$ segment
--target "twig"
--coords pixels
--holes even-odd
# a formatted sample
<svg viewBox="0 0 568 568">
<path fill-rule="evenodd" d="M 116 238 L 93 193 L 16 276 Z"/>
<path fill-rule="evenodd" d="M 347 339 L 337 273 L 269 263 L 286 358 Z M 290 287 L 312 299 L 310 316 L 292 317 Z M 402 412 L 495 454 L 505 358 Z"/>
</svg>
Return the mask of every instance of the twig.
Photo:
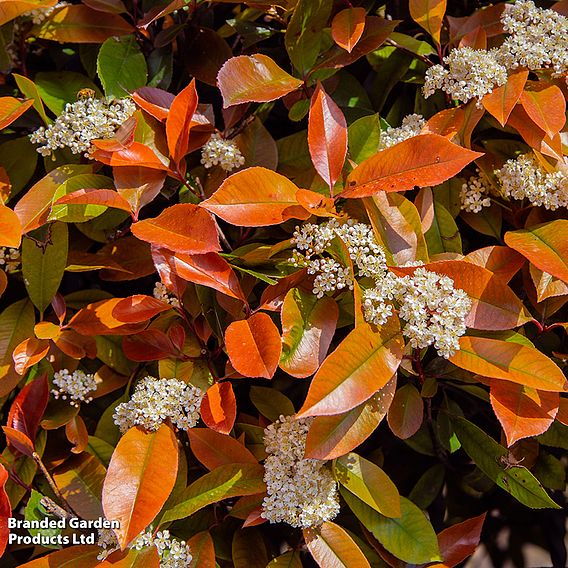
<svg viewBox="0 0 568 568">
<path fill-rule="evenodd" d="M 72 516 L 77 516 L 71 507 L 62 495 L 53 478 L 45 466 L 41 458 L 37 452 L 33 452 L 32 457 L 35 462 L 46 479 L 52 490 L 58 499 L 62 504 L 64 509 Z"/>
</svg>

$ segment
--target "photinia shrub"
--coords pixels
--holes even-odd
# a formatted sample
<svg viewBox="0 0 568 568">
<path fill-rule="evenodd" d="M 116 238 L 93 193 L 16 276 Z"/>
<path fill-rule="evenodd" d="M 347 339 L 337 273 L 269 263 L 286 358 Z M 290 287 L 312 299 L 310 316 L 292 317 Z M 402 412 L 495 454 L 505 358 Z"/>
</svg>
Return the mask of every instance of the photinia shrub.
<svg viewBox="0 0 568 568">
<path fill-rule="evenodd" d="M 568 126 L 568 2 L 488 2 L 279 0 L 275 1 L 2 0 L 0 7 L 0 387 L 3 433 L 0 467 L 0 548 L 2 567 L 247 568 L 458 566 L 473 554 L 482 566 L 524 565 L 527 544 L 537 545 L 555 567 L 565 566 L 564 519 L 568 407 L 566 375 L 568 318 Z"/>
</svg>

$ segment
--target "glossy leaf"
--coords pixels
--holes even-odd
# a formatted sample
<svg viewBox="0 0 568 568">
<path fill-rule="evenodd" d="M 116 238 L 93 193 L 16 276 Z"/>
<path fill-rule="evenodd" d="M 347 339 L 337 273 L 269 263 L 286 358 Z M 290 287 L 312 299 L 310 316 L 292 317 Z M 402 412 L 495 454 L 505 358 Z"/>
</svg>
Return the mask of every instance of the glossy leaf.
<svg viewBox="0 0 568 568">
<path fill-rule="evenodd" d="M 143 530 L 151 523 L 166 501 L 174 486 L 178 462 L 178 444 L 172 429 L 163 424 L 156 432 L 146 432 L 136 427 L 129 430 L 120 440 L 113 453 L 105 479 L 102 494 L 102 500 L 105 516 L 109 520 L 120 521 L 120 528 L 115 531 L 122 550 Z"/>
<path fill-rule="evenodd" d="M 132 232 L 137 238 L 158 246 L 167 248 L 178 253 L 199 254 L 214 252 L 221 250 L 219 239 L 215 223 L 210 214 L 200 207 L 190 204 L 178 204 L 167 208 L 156 218 L 146 219 L 133 224 L 131 228 Z"/>
<path fill-rule="evenodd" d="M 506 124 L 512 111 L 522 95 L 528 76 L 528 71 L 524 70 L 519 70 L 510 74 L 506 83 L 496 88 L 490 93 L 484 96 L 481 102 L 486 110 L 503 126 Z"/>
<path fill-rule="evenodd" d="M 9 499 L 5 489 L 6 482 L 8 479 L 8 473 L 4 466 L 0 464 L 0 557 L 4 554 L 9 537 L 8 519 L 12 516 L 12 511 Z"/>
<path fill-rule="evenodd" d="M 507 232 L 504 237 L 506 244 L 521 254 L 539 269 L 552 275 L 568 283 L 568 246 L 567 241 L 564 237 L 568 228 L 568 220 L 560 219 L 521 230 Z"/>
<path fill-rule="evenodd" d="M 341 110 L 319 83 L 310 101 L 310 106 L 308 126 L 308 144 L 312 162 L 317 172 L 330 188 L 330 193 L 334 192 L 333 187 L 341 174 L 347 152 L 347 126 L 345 118 Z"/>
<path fill-rule="evenodd" d="M 236 417 L 236 401 L 234 392 L 231 383 L 227 382 L 223 382 L 215 384 L 208 389 L 202 401 L 200 409 L 201 416 L 206 425 L 213 430 L 222 434 L 229 434 L 233 427 Z"/>
<path fill-rule="evenodd" d="M 446 9 L 446 0 L 410 0 L 409 5 L 410 13 L 412 17 L 422 28 L 426 30 L 438 45 L 440 44 L 440 34 Z"/>
<path fill-rule="evenodd" d="M 491 246 L 475 250 L 465 256 L 464 260 L 483 267 L 489 270 L 507 282 L 520 270 L 525 262 L 524 257 L 515 251 L 505 246 Z"/>
<path fill-rule="evenodd" d="M 563 94 L 558 86 L 539 83 L 530 82 L 521 95 L 520 102 L 522 106 L 532 121 L 546 133 L 550 137 L 555 136 L 563 127 L 566 121 L 566 102 Z"/>
<path fill-rule="evenodd" d="M 255 464 L 259 462 L 246 447 L 234 438 L 214 431 L 208 428 L 191 428 L 188 432 L 188 436 L 190 441 L 191 449 L 196 457 L 205 467 L 211 471 L 222 465 L 228 465 L 238 463 L 250 463 Z"/>
<path fill-rule="evenodd" d="M 347 188 L 340 196 L 347 198 L 367 197 L 382 191 L 401 191 L 410 189 L 437 185 L 449 179 L 460 172 L 465 166 L 483 155 L 450 143 L 445 137 L 435 134 L 426 134 L 413 137 L 379 152 L 364 161 L 349 174 L 347 181 Z"/>
<path fill-rule="evenodd" d="M 49 394 L 47 376 L 43 375 L 33 380 L 24 386 L 13 401 L 8 415 L 7 424 L 10 427 L 24 433 L 30 440 L 34 441 L 36 433 L 48 402 Z"/>
<path fill-rule="evenodd" d="M 319 299 L 311 293 L 307 293 L 298 288 L 294 288 L 287 293 L 282 308 L 282 355 L 280 359 L 280 367 L 289 374 L 295 377 L 302 378 L 307 377 L 315 373 L 325 358 L 335 331 L 339 312 L 336 303 L 332 298 L 326 297 Z"/>
<path fill-rule="evenodd" d="M 0 204 L 0 246 L 7 247 L 18 248 L 20 245 L 22 232 L 19 218 L 13 210 L 2 204 Z"/>
<path fill-rule="evenodd" d="M 176 164 L 180 163 L 181 159 L 188 153 L 191 122 L 197 107 L 198 98 L 195 86 L 195 79 L 189 85 L 178 94 L 172 102 L 166 120 L 166 131 L 169 153 Z"/>
<path fill-rule="evenodd" d="M 332 36 L 335 42 L 350 53 L 360 39 L 363 33 L 365 25 L 366 12 L 364 8 L 347 8 L 337 13 L 332 20 L 331 30 Z"/>
<path fill-rule="evenodd" d="M 21 375 L 25 374 L 28 368 L 34 365 L 43 359 L 48 353 L 50 346 L 49 342 L 45 340 L 39 340 L 35 338 L 28 338 L 18 345 L 13 352 L 14 368 L 17 373 Z"/>
<path fill-rule="evenodd" d="M 404 342 L 400 330 L 398 319 L 393 317 L 376 332 L 367 323 L 357 327 L 342 341 L 334 352 L 326 359 L 313 379 L 304 404 L 297 416 L 315 416 L 340 414 L 354 408 L 367 400 L 387 383 L 396 371 L 402 358 Z"/>
<path fill-rule="evenodd" d="M 485 520 L 486 514 L 481 515 L 453 525 L 445 529 L 437 535 L 440 551 L 445 565 L 451 567 L 455 566 L 474 553 L 478 546 L 480 540 L 482 528 Z"/>
<path fill-rule="evenodd" d="M 423 423 L 424 404 L 419 392 L 412 384 L 408 383 L 398 389 L 395 394 L 387 415 L 388 424 L 392 432 L 398 437 L 402 439 L 406 439 L 414 435 Z"/>
<path fill-rule="evenodd" d="M 33 560 L 21 565 L 21 568 L 68 568 L 74 565 L 79 565 L 83 568 L 94 568 L 100 564 L 100 560 L 96 557 L 100 554 L 100 547 L 93 545 L 76 545 L 53 552 L 47 555 Z"/>
<path fill-rule="evenodd" d="M 360 549 L 346 531 L 331 521 L 327 521 L 317 528 L 311 529 L 304 529 L 304 538 L 309 551 L 320 567 L 321 568 L 341 568 L 349 566 L 351 568 L 370 568 L 370 564 Z"/>
<path fill-rule="evenodd" d="M 288 74 L 282 69 L 268 56 L 261 54 L 256 54 L 252 56 L 239 56 L 229 59 L 221 68 L 217 77 L 218 85 L 222 95 L 225 108 L 234 105 L 249 102 L 268 102 L 279 98 L 299 88 L 302 82 Z"/>
<path fill-rule="evenodd" d="M 282 350 L 280 334 L 270 317 L 263 313 L 257 313 L 246 319 L 233 322 L 228 327 L 225 333 L 225 344 L 229 358 L 233 367 L 241 374 L 248 377 L 260 377 L 268 379 L 272 378 L 278 366 Z"/>
<path fill-rule="evenodd" d="M 188 568 L 216 568 L 215 553 L 213 540 L 208 532 L 204 531 L 193 535 L 187 542 L 192 554 L 192 560 Z"/>
<path fill-rule="evenodd" d="M 261 226 L 278 224 L 291 218 L 306 219 L 310 214 L 297 202 L 296 195 L 298 187 L 286 177 L 262 167 L 252 167 L 238 172 L 227 178 L 210 198 L 202 202 L 201 206 L 229 223 L 239 226 Z"/>
<path fill-rule="evenodd" d="M 23 102 L 13 97 L 0 97 L 0 129 L 5 128 L 20 117 L 24 113 L 34 104 L 34 100 L 28 100 Z"/>
</svg>

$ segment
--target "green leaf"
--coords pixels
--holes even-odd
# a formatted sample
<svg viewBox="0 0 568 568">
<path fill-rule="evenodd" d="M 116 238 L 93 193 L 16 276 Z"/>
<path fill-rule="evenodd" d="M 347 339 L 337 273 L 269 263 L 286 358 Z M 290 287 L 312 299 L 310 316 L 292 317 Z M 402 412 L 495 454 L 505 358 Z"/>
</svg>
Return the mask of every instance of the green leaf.
<svg viewBox="0 0 568 568">
<path fill-rule="evenodd" d="M 249 395 L 251 401 L 259 412 L 271 421 L 275 421 L 279 419 L 280 415 L 289 416 L 295 414 L 295 409 L 293 404 L 288 397 L 276 389 L 272 388 L 256 386 L 252 386 Z"/>
<path fill-rule="evenodd" d="M 348 140 L 349 156 L 354 162 L 358 164 L 372 155 L 377 153 L 380 141 L 381 131 L 380 118 L 378 114 L 374 114 L 360 118 L 351 124 L 348 128 Z"/>
<path fill-rule="evenodd" d="M 433 209 L 432 224 L 425 234 L 426 241 L 430 255 L 433 255 L 448 252 L 462 253 L 462 244 L 459 230 L 454 219 L 448 210 L 440 203 L 435 198 L 432 205 Z"/>
<path fill-rule="evenodd" d="M 33 334 L 33 328 L 35 324 L 35 315 L 33 305 L 26 298 L 14 303 L 3 310 L 0 316 L 0 365 L 10 362 L 12 362 L 12 353 L 15 347 Z"/>
<path fill-rule="evenodd" d="M 355 495 L 378 512 L 387 517 L 401 517 L 400 495 L 395 485 L 382 469 L 373 463 L 354 453 L 350 453 L 335 460 L 333 466 L 333 472 L 337 481 Z"/>
<path fill-rule="evenodd" d="M 106 97 L 118 98 L 127 96 L 133 91 L 146 85 L 147 77 L 147 68 L 146 61 L 133 35 L 108 38 L 101 46 L 97 60 L 97 72 L 103 86 Z"/>
<path fill-rule="evenodd" d="M 35 149 L 35 145 L 30 142 L 28 135 L 22 137 L 9 140 L 0 145 L 0 166 L 6 170 L 12 184 L 11 197 L 16 196 L 25 186 L 29 181 L 33 175 L 37 165 L 39 155 Z"/>
<path fill-rule="evenodd" d="M 424 509 L 428 508 L 432 503 L 442 489 L 444 482 L 445 472 L 445 468 L 443 464 L 436 464 L 425 471 L 414 486 L 409 495 L 409 499 L 413 501 L 419 508 Z"/>
<path fill-rule="evenodd" d="M 44 122 L 45 125 L 49 125 L 52 121 L 47 117 L 43 103 L 41 99 L 41 95 L 37 87 L 33 81 L 26 77 L 14 73 L 13 76 L 20 90 L 27 98 L 34 99 L 33 107 L 38 113 Z"/>
<path fill-rule="evenodd" d="M 53 521 L 57 519 L 49 514 L 40 502 L 43 497 L 44 496 L 33 488 L 31 495 L 25 508 L 25 521 L 42 521 L 45 517 Z M 61 534 L 61 528 L 45 528 L 35 529 L 31 528 L 27 530 L 32 536 L 39 535 L 50 538 L 57 537 L 57 535 Z M 58 545 L 43 544 L 44 547 L 52 549 L 59 549 Z"/>
<path fill-rule="evenodd" d="M 75 102 L 77 99 L 77 94 L 80 90 L 85 88 L 94 90 L 97 95 L 100 95 L 100 91 L 90 79 L 82 74 L 69 71 L 63 71 L 59 72 L 40 72 L 36 74 L 35 79 L 36 85 L 45 105 L 56 115 L 60 115 L 63 111 L 66 104 Z"/>
<path fill-rule="evenodd" d="M 22 271 L 26 288 L 30 298 L 41 313 L 46 309 L 57 292 L 62 279 L 67 261 L 68 245 L 68 233 L 67 226 L 62 223 L 55 223 L 47 226 L 47 240 L 43 246 L 28 237 L 24 238 L 22 245 Z"/>
<path fill-rule="evenodd" d="M 456 433 L 465 451 L 475 463 L 479 469 L 500 487 L 509 493 L 516 499 L 525 505 L 533 509 L 546 508 L 553 508 L 557 509 L 561 507 L 553 501 L 530 471 L 524 467 L 508 467 L 505 461 L 508 455 L 508 450 L 499 444 L 474 424 L 461 417 L 454 417 L 452 421 Z"/>
<path fill-rule="evenodd" d="M 406 498 L 401 497 L 401 516 L 397 518 L 385 517 L 343 488 L 339 490 L 350 508 L 359 520 L 387 550 L 405 562 L 419 564 L 441 560 L 437 539 L 433 528 L 423 511 Z"/>
<path fill-rule="evenodd" d="M 232 464 L 221 466 L 200 478 L 188 487 L 181 497 L 180 503 L 165 513 L 162 519 L 162 523 L 168 522 L 187 517 L 208 505 L 215 503 L 224 499 L 238 496 L 251 495 L 264 492 L 266 488 L 263 480 L 264 466 L 255 464 Z"/>
</svg>

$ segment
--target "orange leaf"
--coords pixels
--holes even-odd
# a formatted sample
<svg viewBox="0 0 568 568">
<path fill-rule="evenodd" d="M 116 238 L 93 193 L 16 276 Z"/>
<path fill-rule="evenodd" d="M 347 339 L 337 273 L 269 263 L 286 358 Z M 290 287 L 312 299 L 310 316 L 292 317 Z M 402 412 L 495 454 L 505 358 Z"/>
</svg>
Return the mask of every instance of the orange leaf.
<svg viewBox="0 0 568 568">
<path fill-rule="evenodd" d="M 548 392 L 539 390 L 526 386 L 505 381 L 494 380 L 490 382 L 490 400 L 494 411 L 506 434 L 508 447 L 512 445 L 518 440 L 529 437 L 536 436 L 545 432 L 551 425 L 558 411 L 560 397 L 557 392 Z"/>
<path fill-rule="evenodd" d="M 133 101 L 143 110 L 158 120 L 163 121 L 167 118 L 170 107 L 175 97 L 171 93 L 152 87 L 143 87 L 133 92 L 132 97 Z"/>
<path fill-rule="evenodd" d="M 167 335 L 162 331 L 158 329 L 150 328 L 124 338 L 122 344 L 123 351 L 127 358 L 139 362 L 152 361 L 177 356 L 178 352 Z"/>
<path fill-rule="evenodd" d="M 298 187 L 286 177 L 263 167 L 252 167 L 240 171 L 227 178 L 210 198 L 202 202 L 201 206 L 233 225 L 253 227 L 279 224 L 291 218 L 308 219 L 309 213 L 296 201 L 296 194 Z"/>
<path fill-rule="evenodd" d="M 504 246 L 490 246 L 473 251 L 464 257 L 464 260 L 483 267 L 492 272 L 505 282 L 509 282 L 514 275 L 521 269 L 525 261 L 524 257 L 508 247 Z"/>
<path fill-rule="evenodd" d="M 319 193 L 310 190 L 300 189 L 296 193 L 296 199 L 300 205 L 306 209 L 309 212 L 314 215 L 322 217 L 337 217 L 338 215 L 335 208 L 335 203 L 332 198 L 326 197 Z"/>
<path fill-rule="evenodd" d="M 532 81 L 527 83 L 527 87 L 522 93 L 520 99 L 520 103 L 532 121 L 543 130 L 551 138 L 558 134 L 563 127 L 566 121 L 566 101 L 562 92 L 558 86 Z"/>
<path fill-rule="evenodd" d="M 13 401 L 8 415 L 7 426 L 15 429 L 23 433 L 33 442 L 38 428 L 48 403 L 49 393 L 48 383 L 46 373 L 40 377 L 33 380 L 24 386 Z"/>
<path fill-rule="evenodd" d="M 94 568 L 100 564 L 100 560 L 96 557 L 100 554 L 101 548 L 95 545 L 78 545 L 62 549 L 20 565 L 20 568 L 68 568 L 74 566 L 79 566 L 82 568 Z"/>
<path fill-rule="evenodd" d="M 445 137 L 435 134 L 426 134 L 413 137 L 391 147 L 381 151 L 365 160 L 348 175 L 347 188 L 340 196 L 350 198 L 366 197 L 382 191 L 401 191 L 420 187 L 435 186 L 458 174 L 466 165 L 483 155 L 451 143 Z"/>
<path fill-rule="evenodd" d="M 504 239 L 506 244 L 521 254 L 539 269 L 552 275 L 568 283 L 568 240 L 566 236 L 568 232 L 568 220 L 560 219 L 521 230 L 506 232 Z"/>
<path fill-rule="evenodd" d="M 240 56 L 234 57 L 225 62 L 219 71 L 217 78 L 218 85 L 223 97 L 224 108 L 234 105 L 249 102 L 267 102 L 280 98 L 302 86 L 302 81 L 291 76 L 282 69 L 268 56 L 261 54 L 256 54 L 252 56 Z"/>
<path fill-rule="evenodd" d="M 227 327 L 225 334 L 225 343 L 228 356 L 234 369 L 241 374 L 247 377 L 259 377 L 271 379 L 276 371 L 282 350 L 280 334 L 269 315 L 258 312 L 247 319 L 233 322 Z"/>
<path fill-rule="evenodd" d="M 3 0 L 0 4 L 0 25 L 3 25 L 21 15 L 32 10 L 37 9 L 49 8 L 55 5 L 57 0 Z"/>
<path fill-rule="evenodd" d="M 424 409 L 424 405 L 420 394 L 414 385 L 407 383 L 397 390 L 388 411 L 387 418 L 388 423 L 391 430 L 398 438 L 407 439 L 416 433 L 422 424 Z"/>
<path fill-rule="evenodd" d="M 370 565 L 362 552 L 355 542 L 344 529 L 334 523 L 327 521 L 317 528 L 304 529 L 303 532 L 307 547 L 313 557 L 321 568 L 370 568 Z"/>
<path fill-rule="evenodd" d="M 130 429 L 119 441 L 112 455 L 105 479 L 102 492 L 102 500 L 105 517 L 109 520 L 114 520 L 120 522 L 120 528 L 115 530 L 122 551 L 143 530 L 152 522 L 165 503 L 175 484 L 178 466 L 178 443 L 173 431 L 167 425 L 161 425 L 156 432 L 146 432 L 136 427 Z"/>
<path fill-rule="evenodd" d="M 163 186 L 165 181 L 166 175 L 164 171 L 138 166 L 113 167 L 114 180 L 117 191 L 129 204 L 132 211 L 137 215 L 140 209 L 157 197 Z"/>
<path fill-rule="evenodd" d="M 189 568 L 216 568 L 215 551 L 213 540 L 211 536 L 207 531 L 203 531 L 192 536 L 187 542 L 192 554 L 192 560 L 188 567 Z"/>
<path fill-rule="evenodd" d="M 332 194 L 333 187 L 341 174 L 347 152 L 347 126 L 345 118 L 341 110 L 333 100 L 325 91 L 320 83 L 311 97 L 308 126 L 308 143 L 311 159 L 317 172 L 330 188 Z"/>
<path fill-rule="evenodd" d="M 522 95 L 528 76 L 528 71 L 524 70 L 517 70 L 510 74 L 506 83 L 503 85 L 494 89 L 491 93 L 487 94 L 481 101 L 485 109 L 503 126 L 506 124 L 512 111 Z"/>
<path fill-rule="evenodd" d="M 160 557 L 157 548 L 153 546 L 145 547 L 140 550 L 134 549 L 129 549 L 125 551 L 116 551 L 101 563 L 97 564 L 96 568 L 160 568 Z"/>
<path fill-rule="evenodd" d="M 216 383 L 208 389 L 201 403 L 200 411 L 202 419 L 209 428 L 224 435 L 229 434 L 233 427 L 236 417 L 236 401 L 233 388 L 230 382 L 224 382 L 220 383 Z"/>
<path fill-rule="evenodd" d="M 0 129 L 6 128 L 18 118 L 32 106 L 35 100 L 31 99 L 23 102 L 13 97 L 0 97 Z"/>
<path fill-rule="evenodd" d="M 409 5 L 410 13 L 413 20 L 426 30 L 438 45 L 440 44 L 440 34 L 444 17 L 446 10 L 446 0 L 410 0 Z"/>
<path fill-rule="evenodd" d="M 28 369 L 43 359 L 48 353 L 50 345 L 48 340 L 43 340 L 33 337 L 25 340 L 18 345 L 14 350 L 12 355 L 16 372 L 23 376 Z"/>
<path fill-rule="evenodd" d="M 85 204 L 100 205 L 120 209 L 125 211 L 131 214 L 131 208 L 129 203 L 115 191 L 110 189 L 97 189 L 90 188 L 86 189 L 81 189 L 63 196 L 56 201 L 55 205 L 74 204 Z"/>
<path fill-rule="evenodd" d="M 151 296 L 147 296 L 142 294 L 138 294 L 125 298 L 121 298 L 112 309 L 112 316 L 123 323 L 138 323 L 145 322 L 162 312 L 171 309 L 171 305 L 155 298 Z"/>
<path fill-rule="evenodd" d="M 562 372 L 552 360 L 532 346 L 509 341 L 489 338 L 470 336 L 462 336 L 460 340 L 460 349 L 449 360 L 458 367 L 479 375 L 511 382 L 541 390 L 552 392 L 559 392 L 566 390 L 567 382 Z"/>
<path fill-rule="evenodd" d="M 65 433 L 68 440 L 73 446 L 71 452 L 76 454 L 80 454 L 86 450 L 89 440 L 88 432 L 85 424 L 82 418 L 77 415 L 72 418 L 65 426 Z"/>
<path fill-rule="evenodd" d="M 428 120 L 426 126 L 422 131 L 423 134 L 430 133 L 441 135 L 451 140 L 464 126 L 465 120 L 466 118 L 464 109 L 457 106 L 456 108 L 446 109 L 437 113 Z"/>
<path fill-rule="evenodd" d="M 197 107 L 198 99 L 197 93 L 195 87 L 195 79 L 193 79 L 190 84 L 181 91 L 175 98 L 170 106 L 166 121 L 166 131 L 168 147 L 171 157 L 176 164 L 179 164 L 182 159 L 189 151 L 189 141 L 191 121 Z"/>
<path fill-rule="evenodd" d="M 102 43 L 110 37 L 128 34 L 134 31 L 133 27 L 121 17 L 115 14 L 105 13 L 100 12 L 83 5 L 69 5 L 58 10 L 34 29 L 34 37 L 57 41 L 61 43 Z"/>
<path fill-rule="evenodd" d="M 452 567 L 458 564 L 475 552 L 479 543 L 482 529 L 486 513 L 451 526 L 445 529 L 437 535 L 440 552 L 442 558 L 445 566 Z"/>
<path fill-rule="evenodd" d="M 439 274 L 449 276 L 454 282 L 454 287 L 464 290 L 472 301 L 472 307 L 465 319 L 466 326 L 476 329 L 491 330 L 505 330 L 520 326 L 532 319 L 520 300 L 504 282 L 488 270 L 480 266 L 461 260 L 452 260 L 435 262 L 425 265 L 426 269 Z M 411 274 L 415 271 L 416 267 L 401 268 L 392 266 L 391 270 L 397 275 Z"/>
<path fill-rule="evenodd" d="M 241 443 L 232 437 L 219 433 L 208 428 L 193 428 L 187 431 L 190 442 L 191 449 L 195 456 L 207 469 L 212 470 L 222 465 L 237 463 L 258 463 L 258 461 L 250 451 Z"/>
<path fill-rule="evenodd" d="M 0 203 L 0 246 L 17 248 L 20 246 L 22 230 L 19 218 L 13 210 L 6 206 Z"/>
<path fill-rule="evenodd" d="M 0 271 L 0 298 L 6 289 L 8 282 L 8 280 L 5 272 L 4 271 Z"/>
<path fill-rule="evenodd" d="M 350 53 L 358 42 L 362 36 L 365 26 L 366 13 L 365 9 L 361 7 L 355 8 L 346 8 L 335 15 L 332 21 L 331 30 L 332 36 L 337 45 L 343 48 Z"/>
<path fill-rule="evenodd" d="M 199 206 L 187 203 L 174 205 L 163 210 L 158 217 L 143 220 L 133 224 L 131 228 L 133 234 L 143 241 L 181 253 L 196 254 L 221 251 L 217 229 L 214 220 L 209 213 Z"/>
<path fill-rule="evenodd" d="M 100 147 L 104 141 L 93 141 L 93 145 L 97 148 L 92 154 L 93 158 L 103 163 L 114 167 L 119 166 L 137 166 L 169 171 L 169 169 L 149 147 L 139 142 L 134 142 L 127 148 L 116 151 L 109 151 Z"/>
<path fill-rule="evenodd" d="M 396 377 L 394 377 L 368 400 L 360 405 L 345 413 L 333 416 L 317 416 L 311 424 L 306 441 L 305 457 L 314 459 L 329 460 L 345 455 L 363 443 L 375 430 L 386 414 L 393 398 L 396 387 Z"/>
<path fill-rule="evenodd" d="M 24 455 L 31 458 L 35 451 L 34 444 L 26 434 L 8 426 L 3 426 L 2 429 L 5 435 L 8 446 L 9 446 Z"/>
<path fill-rule="evenodd" d="M 8 479 L 8 473 L 4 466 L 0 464 L 0 558 L 4 553 L 8 541 L 9 535 L 8 520 L 12 515 L 12 513 L 10 501 L 6 492 L 5 485 Z"/>
<path fill-rule="evenodd" d="M 376 331 L 368 324 L 361 324 L 348 334 L 333 353 L 328 356 L 312 380 L 305 402 L 297 416 L 315 416 L 340 414 L 352 409 L 367 400 L 390 380 L 398 368 L 403 356 L 404 343 L 398 318 L 392 316 L 387 323 Z"/>
</svg>

